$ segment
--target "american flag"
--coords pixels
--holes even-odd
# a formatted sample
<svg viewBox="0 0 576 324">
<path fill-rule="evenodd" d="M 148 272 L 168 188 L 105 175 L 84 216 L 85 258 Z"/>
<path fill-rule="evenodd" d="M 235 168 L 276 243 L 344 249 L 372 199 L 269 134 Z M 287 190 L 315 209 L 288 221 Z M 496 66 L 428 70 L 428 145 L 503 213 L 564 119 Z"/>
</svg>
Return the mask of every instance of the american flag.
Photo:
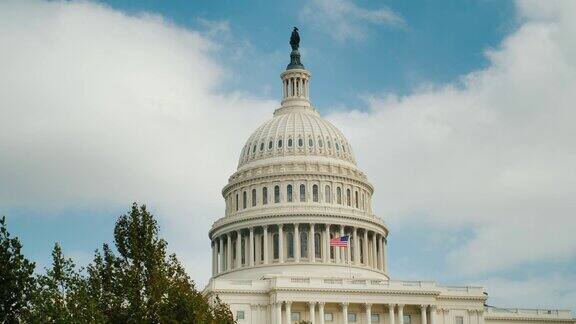
<svg viewBox="0 0 576 324">
<path fill-rule="evenodd" d="M 349 237 L 347 234 L 347 236 L 343 236 L 334 238 L 330 240 L 330 246 L 341 247 L 348 247 Z"/>
</svg>

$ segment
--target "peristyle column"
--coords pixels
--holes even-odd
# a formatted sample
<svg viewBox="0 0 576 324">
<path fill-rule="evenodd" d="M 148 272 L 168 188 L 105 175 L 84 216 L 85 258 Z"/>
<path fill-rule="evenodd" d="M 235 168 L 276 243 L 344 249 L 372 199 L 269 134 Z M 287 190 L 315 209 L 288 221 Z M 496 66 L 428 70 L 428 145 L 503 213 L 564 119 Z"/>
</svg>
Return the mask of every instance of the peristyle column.
<svg viewBox="0 0 576 324">
<path fill-rule="evenodd" d="M 268 259 L 268 227 L 269 226 L 265 225 L 263 227 L 263 251 L 264 255 L 263 258 L 263 262 L 264 264 L 268 264 L 269 260 Z"/>
<path fill-rule="evenodd" d="M 399 304 L 397 305 L 398 319 L 398 324 L 403 324 L 403 309 L 404 305 L 403 304 Z"/>
<path fill-rule="evenodd" d="M 436 307 L 435 305 L 431 305 L 429 309 L 429 319 L 430 324 L 436 324 Z"/>
<path fill-rule="evenodd" d="M 231 234 L 229 233 L 227 233 L 227 270 L 231 270 L 232 268 L 232 241 Z"/>
<path fill-rule="evenodd" d="M 279 225 L 278 226 L 278 236 L 279 256 L 279 263 L 283 263 L 284 261 L 284 242 L 283 229 L 283 225 L 281 224 Z"/>
<path fill-rule="evenodd" d="M 300 262 L 300 248 L 299 229 L 299 224 L 295 222 L 294 227 L 293 245 L 294 247 L 294 256 L 295 262 Z"/>
<path fill-rule="evenodd" d="M 321 324 L 325 324 L 324 313 L 324 302 L 320 302 L 318 303 L 319 315 L 319 323 Z"/>
<path fill-rule="evenodd" d="M 255 255 L 254 254 L 255 249 L 254 244 L 254 228 L 252 227 L 250 228 L 249 237 L 249 253 L 246 254 L 249 255 L 250 259 L 249 260 L 249 266 L 252 267 L 254 266 Z"/>
<path fill-rule="evenodd" d="M 285 322 L 287 323 L 291 323 L 291 303 L 293 302 L 287 301 L 285 303 L 285 309 L 286 307 L 285 314 Z"/>
<path fill-rule="evenodd" d="M 353 253 L 354 257 L 354 264 L 357 265 L 359 264 L 360 256 L 359 241 L 357 235 L 357 227 L 354 227 L 353 232 L 353 238 L 352 238 L 354 241 L 353 249 L 354 249 Z"/>
<path fill-rule="evenodd" d="M 242 265 L 241 250 L 242 237 L 241 230 L 239 230 L 237 231 L 236 250 L 236 268 L 241 268 Z"/>
<path fill-rule="evenodd" d="M 309 261 L 313 263 L 315 262 L 315 248 L 316 250 L 315 241 L 315 225 L 316 224 L 312 223 L 310 225 L 310 233 L 309 246 L 310 248 L 308 252 L 309 260 Z"/>
<path fill-rule="evenodd" d="M 394 324 L 395 322 L 395 317 L 394 310 L 395 306 L 394 304 L 390 304 L 388 305 L 389 315 L 389 323 L 387 324 Z"/>
<path fill-rule="evenodd" d="M 315 302 L 309 302 L 309 316 L 311 324 L 315 324 Z"/>
<path fill-rule="evenodd" d="M 342 308 L 343 322 L 344 324 L 348 324 L 348 303 L 342 303 Z"/>
<path fill-rule="evenodd" d="M 363 262 L 365 266 L 367 266 L 369 265 L 369 261 L 368 240 L 368 232 L 365 228 L 364 230 L 363 239 Z"/>
<path fill-rule="evenodd" d="M 421 305 L 421 324 L 427 324 L 427 305 Z"/>
<path fill-rule="evenodd" d="M 365 307 L 366 311 L 366 323 L 371 323 L 371 305 L 370 303 L 366 303 Z"/>
</svg>

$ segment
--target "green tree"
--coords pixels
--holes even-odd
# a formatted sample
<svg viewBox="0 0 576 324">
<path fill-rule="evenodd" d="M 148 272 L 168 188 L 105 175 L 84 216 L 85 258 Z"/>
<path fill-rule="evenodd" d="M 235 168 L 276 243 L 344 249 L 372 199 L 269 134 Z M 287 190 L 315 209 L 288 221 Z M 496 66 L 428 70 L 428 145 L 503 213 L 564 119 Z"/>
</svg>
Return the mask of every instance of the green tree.
<svg viewBox="0 0 576 324">
<path fill-rule="evenodd" d="M 35 268 L 35 264 L 24 257 L 25 256 L 21 253 L 22 245 L 17 237 L 11 238 L 7 228 L 5 216 L 0 217 L 0 323 L 11 323 L 18 322 L 28 314 L 31 299 L 34 286 L 34 280 L 33 273 Z"/>
<path fill-rule="evenodd" d="M 96 304 L 89 294 L 88 285 L 86 280 L 76 269 L 74 262 L 70 258 L 66 258 L 63 254 L 60 245 L 56 243 L 52 252 L 52 263 L 51 268 L 46 268 L 46 274 L 38 276 L 32 311 L 30 316 L 29 321 L 33 322 L 54 323 L 100 323 L 104 321 L 104 317 L 99 311 Z"/>
<path fill-rule="evenodd" d="M 194 284 L 174 254 L 168 255 L 166 251 L 167 245 L 166 241 L 159 237 L 159 228 L 157 222 L 144 206 L 138 206 L 135 202 L 129 213 L 123 215 L 117 220 L 114 231 L 115 246 L 118 252 L 118 257 L 105 245 L 102 252 L 97 251 L 93 262 L 88 268 L 89 291 L 98 306 L 99 311 L 106 315 L 108 323 L 234 323 L 232 315 L 227 306 L 217 301 L 213 308 L 206 297 L 196 290 Z"/>
</svg>

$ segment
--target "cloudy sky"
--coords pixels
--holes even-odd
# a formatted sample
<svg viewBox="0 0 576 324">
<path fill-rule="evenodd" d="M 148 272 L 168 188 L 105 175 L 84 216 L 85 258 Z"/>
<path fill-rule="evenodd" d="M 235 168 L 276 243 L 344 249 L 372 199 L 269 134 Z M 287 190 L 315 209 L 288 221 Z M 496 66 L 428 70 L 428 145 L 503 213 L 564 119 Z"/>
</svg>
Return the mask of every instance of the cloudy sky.
<svg viewBox="0 0 576 324">
<path fill-rule="evenodd" d="M 212 222 L 223 215 L 224 205 L 220 191 L 234 171 L 243 142 L 258 125 L 270 117 L 280 100 L 279 74 L 289 61 L 288 37 L 294 24 L 301 29 L 303 62 L 312 73 L 311 95 L 314 105 L 349 137 L 359 164 L 376 188 L 375 209 L 391 226 L 389 269 L 394 279 L 435 280 L 441 283 L 486 286 L 490 305 L 575 308 L 576 302 L 576 42 L 576 1 L 387 1 L 377 2 L 347 0 L 220 2 L 159 1 L 20 1 L 0 0 L 0 214 L 7 215 L 10 231 L 22 239 L 25 253 L 41 268 L 48 264 L 50 248 L 57 240 L 80 265 L 86 265 L 102 242 L 111 242 L 114 222 L 134 201 L 147 204 L 159 218 L 163 234 L 200 286 L 209 279 L 210 254 L 207 233 Z"/>
</svg>

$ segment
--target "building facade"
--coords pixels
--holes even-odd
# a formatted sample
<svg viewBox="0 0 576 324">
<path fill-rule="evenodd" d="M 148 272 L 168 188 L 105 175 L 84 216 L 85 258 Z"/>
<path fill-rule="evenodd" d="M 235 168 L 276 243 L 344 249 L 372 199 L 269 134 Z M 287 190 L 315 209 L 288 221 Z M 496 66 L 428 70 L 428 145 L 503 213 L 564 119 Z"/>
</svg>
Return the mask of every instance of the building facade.
<svg viewBox="0 0 576 324">
<path fill-rule="evenodd" d="M 238 323 L 266 323 L 283 324 L 305 321 L 313 323 L 455 324 L 486 324 L 574 322 L 570 311 L 502 309 L 485 306 L 487 295 L 482 287 L 462 286 L 440 286 L 433 282 L 392 280 L 387 271 L 387 242 L 389 230 L 384 220 L 373 213 L 371 200 L 374 189 L 356 163 L 351 146 L 339 130 L 320 116 L 309 100 L 310 74 L 302 65 L 293 32 L 291 62 L 281 75 L 283 99 L 270 120 L 261 125 L 249 138 L 242 150 L 237 170 L 222 191 L 226 204 L 225 215 L 214 223 L 209 233 L 212 249 L 212 277 L 204 292 L 212 298 L 218 297 L 229 305 Z M 346 247 L 330 247 L 330 239 L 344 236 L 351 237 Z"/>
</svg>

